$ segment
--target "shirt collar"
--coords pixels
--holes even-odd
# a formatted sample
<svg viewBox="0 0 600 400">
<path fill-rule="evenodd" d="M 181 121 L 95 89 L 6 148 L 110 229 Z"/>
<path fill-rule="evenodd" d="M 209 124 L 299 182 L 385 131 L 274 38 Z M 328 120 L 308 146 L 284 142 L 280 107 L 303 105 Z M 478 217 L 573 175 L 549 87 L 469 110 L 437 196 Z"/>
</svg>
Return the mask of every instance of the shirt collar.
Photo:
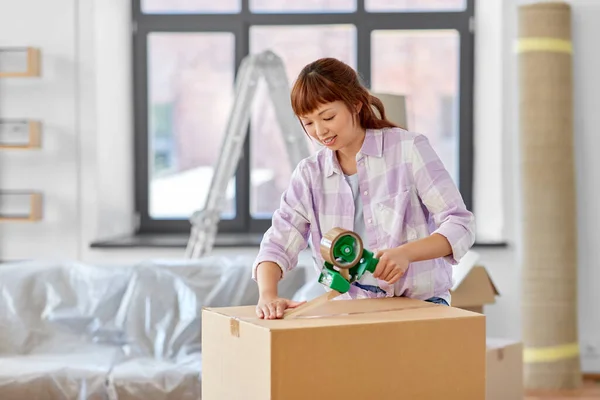
<svg viewBox="0 0 600 400">
<path fill-rule="evenodd" d="M 363 144 L 357 156 L 357 161 L 361 159 L 363 155 L 377 157 L 381 157 L 383 153 L 382 132 L 381 130 L 375 130 L 367 129 Z M 325 171 L 327 177 L 331 176 L 333 173 L 342 174 L 342 171 L 336 156 L 332 150 L 327 148 L 326 151 L 326 167 Z"/>
</svg>

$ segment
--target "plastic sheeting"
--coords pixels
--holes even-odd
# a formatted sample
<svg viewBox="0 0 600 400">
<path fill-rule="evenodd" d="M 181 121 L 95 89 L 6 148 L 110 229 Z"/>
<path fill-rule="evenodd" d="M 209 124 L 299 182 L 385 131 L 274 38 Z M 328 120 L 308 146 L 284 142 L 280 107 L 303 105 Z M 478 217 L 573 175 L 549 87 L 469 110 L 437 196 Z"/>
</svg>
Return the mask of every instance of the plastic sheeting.
<svg viewBox="0 0 600 400">
<path fill-rule="evenodd" d="M 96 266 L 78 263 L 19 262 L 0 265 L 0 399 L 109 399 L 113 400 L 154 399 L 199 399 L 201 394 L 201 309 L 206 306 L 231 306 L 256 304 L 258 297 L 256 284 L 250 279 L 251 258 L 208 257 L 199 260 L 153 261 L 131 266 Z M 305 282 L 304 268 L 296 268 L 280 285 L 281 294 L 290 298 Z"/>
</svg>

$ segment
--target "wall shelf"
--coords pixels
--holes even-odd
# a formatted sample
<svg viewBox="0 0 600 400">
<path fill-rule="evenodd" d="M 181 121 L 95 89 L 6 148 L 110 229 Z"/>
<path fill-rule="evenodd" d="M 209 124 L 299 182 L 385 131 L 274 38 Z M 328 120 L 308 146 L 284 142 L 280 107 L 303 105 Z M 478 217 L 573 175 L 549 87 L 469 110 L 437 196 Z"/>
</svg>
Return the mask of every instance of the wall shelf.
<svg viewBox="0 0 600 400">
<path fill-rule="evenodd" d="M 0 150 L 28 150 L 40 148 L 41 144 L 41 125 L 39 121 L 18 120 L 0 119 Z"/>
<path fill-rule="evenodd" d="M 11 222 L 34 222 L 42 220 L 42 194 L 38 192 L 6 191 L 0 191 L 0 223 Z"/>
<path fill-rule="evenodd" d="M 0 78 L 8 78 L 35 77 L 40 76 L 40 53 L 39 49 L 31 47 L 0 47 Z"/>
</svg>

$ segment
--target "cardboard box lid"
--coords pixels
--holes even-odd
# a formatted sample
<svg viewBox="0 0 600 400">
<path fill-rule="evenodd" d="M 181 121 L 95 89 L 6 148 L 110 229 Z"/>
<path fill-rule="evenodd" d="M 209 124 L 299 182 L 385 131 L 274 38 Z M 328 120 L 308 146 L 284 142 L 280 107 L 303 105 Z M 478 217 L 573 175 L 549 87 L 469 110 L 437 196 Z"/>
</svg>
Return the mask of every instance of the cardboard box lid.
<svg viewBox="0 0 600 400">
<path fill-rule="evenodd" d="M 215 313 L 231 318 L 231 327 L 233 335 L 240 325 L 248 324 L 271 330 L 307 329 L 318 327 L 381 323 L 400 322 L 407 322 L 419 320 L 434 320 L 472 317 L 478 317 L 478 314 L 458 309 L 409 298 L 397 297 L 392 298 L 341 300 L 330 300 L 326 304 L 290 319 L 268 320 L 261 319 L 256 316 L 254 307 L 243 306 L 237 307 L 204 308 L 204 311 Z"/>
<path fill-rule="evenodd" d="M 453 307 L 469 307 L 495 303 L 495 298 L 500 294 L 484 266 L 479 265 L 479 254 L 470 250 L 458 264 L 453 267 L 453 286 L 451 291 L 452 297 L 451 302 Z"/>
</svg>

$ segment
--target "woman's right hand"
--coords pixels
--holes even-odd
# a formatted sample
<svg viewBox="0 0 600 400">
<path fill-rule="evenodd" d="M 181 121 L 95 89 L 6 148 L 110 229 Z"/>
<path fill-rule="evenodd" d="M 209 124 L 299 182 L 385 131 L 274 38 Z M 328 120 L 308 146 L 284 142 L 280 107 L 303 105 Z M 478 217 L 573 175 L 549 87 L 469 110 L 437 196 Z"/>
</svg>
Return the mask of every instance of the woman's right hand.
<svg viewBox="0 0 600 400">
<path fill-rule="evenodd" d="M 282 318 L 286 309 L 291 308 L 295 308 L 306 302 L 293 301 L 275 296 L 261 296 L 256 307 L 256 313 L 259 318 L 264 319 L 278 319 Z"/>
</svg>

